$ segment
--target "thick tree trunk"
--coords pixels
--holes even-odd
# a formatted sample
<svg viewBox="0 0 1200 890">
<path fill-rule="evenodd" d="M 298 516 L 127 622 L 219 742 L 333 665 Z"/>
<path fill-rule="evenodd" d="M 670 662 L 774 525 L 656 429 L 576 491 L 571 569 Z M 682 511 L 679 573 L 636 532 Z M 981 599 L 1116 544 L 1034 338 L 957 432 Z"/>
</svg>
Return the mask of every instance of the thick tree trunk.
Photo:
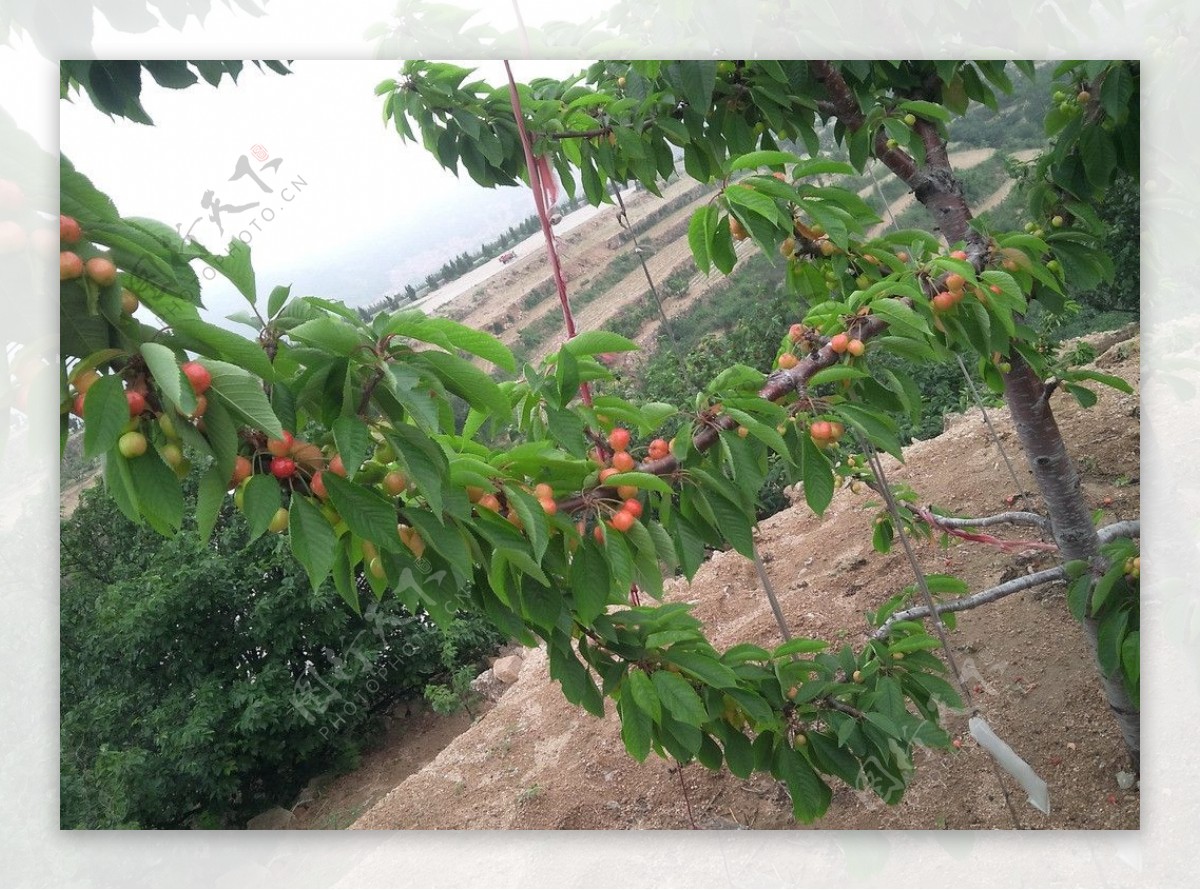
<svg viewBox="0 0 1200 890">
<path fill-rule="evenodd" d="M 1045 499 L 1055 539 L 1065 560 L 1084 559 L 1094 564 L 1100 559 L 1099 543 L 1089 509 L 1080 489 L 1079 478 L 1056 423 L 1042 382 L 1018 353 L 1010 357 L 1012 370 L 1004 375 L 1006 401 L 1039 490 Z M 902 150 L 887 148 L 885 135 L 881 128 L 874 141 L 875 154 L 893 173 L 912 188 L 917 199 L 926 207 L 950 245 L 963 240 L 969 259 L 981 270 L 988 247 L 980 234 L 968 226 L 972 215 L 949 162 L 945 143 L 934 124 L 920 119 L 915 127 L 926 147 L 925 166 L 918 167 L 912 157 Z M 826 114 L 839 117 L 849 130 L 856 130 L 866 122 L 858 102 L 836 68 L 827 61 L 813 61 L 809 67 L 827 90 Z M 1140 766 L 1140 716 L 1126 693 L 1122 671 L 1118 669 L 1111 677 L 1101 673 L 1101 683 L 1136 769 Z M 1083 621 L 1084 634 L 1095 657 L 1098 643 L 1098 622 L 1089 617 Z"/>
<path fill-rule="evenodd" d="M 1099 540 L 1092 522 L 1090 510 L 1081 493 L 1079 476 L 1066 448 L 1050 407 L 1044 384 L 1018 354 L 1011 358 L 1012 369 L 1005 377 L 1005 396 L 1015 428 L 1039 490 L 1046 502 L 1055 540 L 1065 561 L 1085 560 L 1094 565 L 1100 560 Z M 1101 673 L 1101 683 L 1136 770 L 1140 769 L 1140 715 L 1127 694 L 1124 673 L 1119 667 L 1110 677 Z M 1081 624 L 1094 657 L 1098 650 L 1098 622 L 1088 615 Z"/>
</svg>

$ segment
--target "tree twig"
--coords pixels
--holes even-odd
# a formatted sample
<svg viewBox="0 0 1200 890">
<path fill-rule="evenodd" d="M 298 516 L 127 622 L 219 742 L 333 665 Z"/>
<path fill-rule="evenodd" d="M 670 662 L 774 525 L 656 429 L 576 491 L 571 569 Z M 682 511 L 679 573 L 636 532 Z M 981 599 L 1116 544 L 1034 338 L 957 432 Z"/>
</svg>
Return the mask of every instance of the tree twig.
<svg viewBox="0 0 1200 890">
<path fill-rule="evenodd" d="M 1067 575 L 1065 567 L 1059 566 L 1054 568 L 1023 576 L 971 595 L 936 604 L 935 609 L 938 614 L 968 610 L 1038 586 L 1066 579 Z M 895 613 L 887 619 L 883 625 L 871 634 L 870 639 L 877 640 L 882 639 L 889 635 L 891 627 L 898 622 L 927 617 L 931 614 L 927 605 L 921 605 Z"/>
<path fill-rule="evenodd" d="M 1098 530 L 1097 535 L 1101 543 L 1107 543 L 1118 537 L 1140 537 L 1140 520 L 1128 520 L 1115 523 Z"/>
<path fill-rule="evenodd" d="M 1046 518 L 1036 513 L 1025 511 L 1009 511 L 985 517 L 971 518 L 940 516 L 936 517 L 939 525 L 948 528 L 981 528 L 1003 524 L 1028 525 L 1037 527 L 1046 532 L 1050 532 L 1050 523 Z"/>
</svg>

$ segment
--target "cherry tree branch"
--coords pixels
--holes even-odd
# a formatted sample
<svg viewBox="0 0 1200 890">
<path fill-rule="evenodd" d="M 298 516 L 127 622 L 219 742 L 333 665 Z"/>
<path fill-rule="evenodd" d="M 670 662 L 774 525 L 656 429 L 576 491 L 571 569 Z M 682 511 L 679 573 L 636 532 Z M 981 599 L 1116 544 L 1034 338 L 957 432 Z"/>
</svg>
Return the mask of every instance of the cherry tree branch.
<svg viewBox="0 0 1200 890">
<path fill-rule="evenodd" d="M 1128 520 L 1115 523 L 1098 530 L 1097 537 L 1101 543 L 1107 543 L 1118 537 L 1140 537 L 1140 520 Z"/>
<path fill-rule="evenodd" d="M 1046 531 L 1050 531 L 1050 522 L 1044 517 L 1035 513 L 1024 511 L 1010 511 L 986 517 L 970 518 L 936 516 L 939 525 L 948 528 L 981 528 L 1004 524 L 1027 525 L 1034 526 Z"/>
<path fill-rule="evenodd" d="M 807 382 L 817 371 L 837 364 L 842 357 L 827 344 L 803 358 L 792 369 L 774 371 L 759 392 L 759 396 L 769 401 L 775 401 L 803 390 Z M 692 438 L 693 446 L 699 451 L 705 451 L 718 441 L 720 431 L 737 428 L 737 422 L 726 413 L 716 417 Z M 868 315 L 855 318 L 848 323 L 848 336 L 865 341 L 886 331 L 889 324 L 878 316 Z M 593 499 L 617 499 L 616 489 L 608 485 L 575 495 L 558 502 L 559 511 L 574 512 L 584 507 Z M 664 458 L 643 462 L 635 467 L 635 471 L 665 477 L 672 476 L 682 468 L 674 454 Z"/>
<path fill-rule="evenodd" d="M 963 611 L 996 601 L 1012 594 L 1057 581 L 1064 580 L 1068 577 L 1065 565 L 1022 576 L 971 595 L 937 604 L 936 609 L 938 613 Z M 927 606 L 921 605 L 895 613 L 870 635 L 870 639 L 879 640 L 887 637 L 892 626 L 898 622 L 927 617 L 931 614 Z M 1097 536 L 1102 544 L 1119 537 L 1140 537 L 1140 519 L 1116 522 L 1097 531 Z"/>
<path fill-rule="evenodd" d="M 1065 567 L 1059 566 L 1054 568 L 1023 576 L 971 595 L 937 604 L 936 609 L 938 614 L 968 610 L 1038 586 L 1066 579 L 1067 575 Z M 881 640 L 888 636 L 891 628 L 895 623 L 930 616 L 930 609 L 923 604 L 893 614 L 875 631 L 869 637 L 873 640 Z"/>
<path fill-rule="evenodd" d="M 934 514 L 927 508 L 911 507 L 914 513 L 933 528 L 938 529 L 951 536 L 978 543 L 983 543 L 1009 551 L 1034 549 L 1038 550 L 1057 551 L 1057 544 L 1038 541 L 1029 541 L 1025 540 L 1009 541 L 998 538 L 992 535 L 969 532 L 961 530 L 964 526 L 978 525 L 978 520 L 954 525 L 945 521 L 945 518 Z M 1037 525 L 1045 531 L 1049 531 L 1047 523 L 1043 520 Z M 1035 514 L 1023 514 L 1040 519 Z"/>
<path fill-rule="evenodd" d="M 871 136 L 874 155 L 913 190 L 916 198 L 932 215 L 948 242 L 965 241 L 969 258 L 978 270 L 982 269 L 987 247 L 986 239 L 968 225 L 972 215 L 949 163 L 945 141 L 934 123 L 919 119 L 914 128 L 926 147 L 925 165 L 918 167 L 914 158 L 900 148 L 888 148 L 886 134 L 882 126 Z M 809 61 L 810 69 L 817 80 L 823 84 L 828 98 L 826 109 L 841 121 L 850 132 L 857 132 L 867 121 L 853 92 L 835 66 L 826 60 Z"/>
</svg>

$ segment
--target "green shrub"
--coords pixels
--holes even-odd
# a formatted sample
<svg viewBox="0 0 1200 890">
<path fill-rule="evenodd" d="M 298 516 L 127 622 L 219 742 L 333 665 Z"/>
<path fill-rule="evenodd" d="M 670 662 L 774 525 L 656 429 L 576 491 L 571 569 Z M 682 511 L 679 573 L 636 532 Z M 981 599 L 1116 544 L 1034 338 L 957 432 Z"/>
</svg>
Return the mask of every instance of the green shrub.
<svg viewBox="0 0 1200 890">
<path fill-rule="evenodd" d="M 272 804 L 286 805 L 313 775 L 353 766 L 387 705 L 396 698 L 419 697 L 428 683 L 448 678 L 459 666 L 477 664 L 503 641 L 488 624 L 463 614 L 444 628 L 434 625 L 423 613 L 411 614 L 395 598 L 368 605 L 360 618 L 349 610 L 330 584 L 314 592 L 283 538 L 269 534 L 252 542 L 240 513 L 225 511 L 209 544 L 201 542 L 191 527 L 169 540 L 128 522 L 102 490 L 87 491 L 76 513 L 62 524 L 61 643 L 61 824 L 63 828 L 178 827 L 192 821 L 212 827 L 236 825 Z"/>
</svg>

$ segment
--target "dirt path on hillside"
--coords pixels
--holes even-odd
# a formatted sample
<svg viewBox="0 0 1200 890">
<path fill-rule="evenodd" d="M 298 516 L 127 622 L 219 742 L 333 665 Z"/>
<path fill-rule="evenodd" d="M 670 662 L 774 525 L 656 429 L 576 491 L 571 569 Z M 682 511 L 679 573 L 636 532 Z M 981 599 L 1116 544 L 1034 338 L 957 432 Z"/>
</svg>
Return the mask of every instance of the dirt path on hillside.
<svg viewBox="0 0 1200 890">
<path fill-rule="evenodd" d="M 489 713 L 354 823 L 357 829 L 443 828 L 612 829 L 689 827 L 679 776 L 668 763 L 653 757 L 639 765 L 625 754 L 614 713 L 599 720 L 564 702 L 559 685 L 549 679 L 543 650 L 530 650 L 522 673 Z M 1062 586 L 1021 594 L 963 614 L 951 641 L 983 714 L 995 730 L 1049 783 L 1053 813 L 1045 817 L 1012 793 L 1022 827 L 1047 829 L 1136 829 L 1139 822 L 1139 790 L 1121 790 L 1115 774 L 1125 768 L 1124 750 L 1098 686 L 1092 659 L 1066 608 Z M 760 524 L 761 549 L 791 628 L 800 635 L 861 645 L 867 625 L 863 616 L 912 580 L 902 554 L 877 555 L 870 547 L 870 529 L 878 508 L 843 488 L 821 520 L 799 505 Z M 1011 828 L 1011 820 L 988 757 L 966 734 L 965 718 L 950 716 L 947 725 L 962 746 L 947 752 L 917 751 L 916 774 L 903 801 L 894 807 L 835 782 L 833 804 L 816 828 L 938 829 Z M 1099 404 L 1086 412 L 1061 391 L 1053 397 L 1056 416 L 1081 469 L 1084 493 L 1091 505 L 1104 509 L 1104 523 L 1139 515 L 1139 397 L 1098 387 Z M 914 486 L 923 501 L 967 516 L 1003 511 L 1013 483 L 976 415 L 951 419 L 946 434 L 909 447 L 903 468 L 888 458 L 891 477 Z M 666 600 L 692 603 L 719 648 L 743 641 L 775 646 L 779 635 L 749 561 L 731 551 L 715 554 L 690 583 L 669 581 Z M 763 774 L 745 780 L 692 765 L 682 772 L 697 825 L 703 828 L 794 828 L 787 793 Z M 1019 556 L 959 542 L 944 550 L 931 543 L 918 547 L 925 570 L 953 572 L 977 590 L 1052 563 L 1034 550 Z M 1095 365 L 1138 386 L 1140 352 L 1137 337 L 1110 346 L 1094 334 L 1102 354 Z M 1006 410 L 990 414 L 1013 461 L 1021 459 Z M 1010 529 L 1003 537 L 1029 536 Z"/>
<path fill-rule="evenodd" d="M 552 292 L 536 306 L 527 309 L 521 305 L 526 295 L 536 287 L 548 286 L 553 281 L 544 246 L 519 258 L 483 285 L 446 306 L 446 310 L 465 324 L 494 332 L 509 345 L 515 342 L 520 330 L 549 312 L 558 310 L 557 296 Z M 618 209 L 614 204 L 587 223 L 557 241 L 560 264 L 570 292 L 576 292 L 611 262 L 619 250 L 628 248 L 628 244 L 616 245 L 622 229 L 617 217 Z M 669 201 L 695 187 L 695 182 L 685 176 L 663 188 L 663 199 L 642 190 L 624 202 L 632 220 L 651 212 L 664 201 Z M 677 214 L 672 214 L 665 222 L 677 219 Z"/>
</svg>

